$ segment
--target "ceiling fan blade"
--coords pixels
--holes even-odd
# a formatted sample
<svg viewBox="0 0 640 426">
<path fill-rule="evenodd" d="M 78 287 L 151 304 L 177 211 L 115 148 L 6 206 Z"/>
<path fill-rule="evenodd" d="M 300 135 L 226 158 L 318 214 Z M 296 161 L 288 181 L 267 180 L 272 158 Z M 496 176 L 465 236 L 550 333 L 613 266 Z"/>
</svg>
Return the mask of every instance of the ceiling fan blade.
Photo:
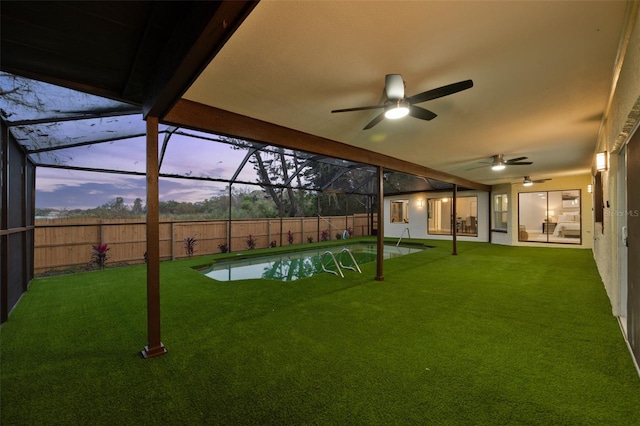
<svg viewBox="0 0 640 426">
<path fill-rule="evenodd" d="M 517 157 L 519 158 L 508 159 L 510 160 L 505 160 L 505 163 L 508 163 L 519 162 L 519 161 L 527 159 L 529 157 Z"/>
<path fill-rule="evenodd" d="M 463 81 L 444 86 L 424 92 L 417 94 L 407 98 L 408 101 L 413 104 L 419 103 L 438 98 L 450 95 L 473 87 L 473 82 L 474 81 L 470 80 Z"/>
<path fill-rule="evenodd" d="M 505 162 L 505 164 L 509 166 L 516 165 L 529 165 L 534 163 L 532 162 L 519 162 L 515 163 L 511 162 Z"/>
<path fill-rule="evenodd" d="M 532 180 L 533 183 L 543 183 L 547 181 L 552 180 L 552 179 L 548 178 L 550 179 L 542 179 L 536 180 Z"/>
<path fill-rule="evenodd" d="M 417 106 L 411 104 L 410 108 L 409 115 L 415 118 L 421 119 L 424 120 L 431 120 L 436 117 L 437 117 L 437 114 L 433 113 L 433 112 Z"/>
<path fill-rule="evenodd" d="M 396 100 L 399 99 L 404 99 L 404 82 L 400 74 L 388 74 L 385 78 L 385 90 L 387 98 Z"/>
<path fill-rule="evenodd" d="M 373 127 L 379 123 L 384 119 L 384 113 L 385 112 L 381 113 L 377 116 L 362 129 L 365 130 L 369 129 Z"/>
<path fill-rule="evenodd" d="M 464 170 L 466 171 L 475 170 L 481 168 L 490 166 L 492 164 L 488 163 L 490 164 L 486 164 L 479 166 L 474 167 L 466 169 Z"/>
<path fill-rule="evenodd" d="M 347 112 L 356 111 L 367 110 L 383 108 L 386 106 L 384 105 L 377 105 L 373 106 L 367 106 L 350 108 L 333 110 L 331 111 L 332 113 Z"/>
</svg>

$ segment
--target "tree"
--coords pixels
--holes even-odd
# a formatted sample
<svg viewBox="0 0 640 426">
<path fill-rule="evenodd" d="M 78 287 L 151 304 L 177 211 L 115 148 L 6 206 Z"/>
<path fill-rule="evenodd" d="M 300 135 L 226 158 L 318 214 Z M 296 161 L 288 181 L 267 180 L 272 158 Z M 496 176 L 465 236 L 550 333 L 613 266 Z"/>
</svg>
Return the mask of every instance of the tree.
<svg viewBox="0 0 640 426">
<path fill-rule="evenodd" d="M 143 215 L 146 211 L 146 210 L 147 209 L 142 206 L 142 200 L 139 198 L 134 199 L 134 203 L 131 211 L 134 216 L 139 216 Z"/>
</svg>

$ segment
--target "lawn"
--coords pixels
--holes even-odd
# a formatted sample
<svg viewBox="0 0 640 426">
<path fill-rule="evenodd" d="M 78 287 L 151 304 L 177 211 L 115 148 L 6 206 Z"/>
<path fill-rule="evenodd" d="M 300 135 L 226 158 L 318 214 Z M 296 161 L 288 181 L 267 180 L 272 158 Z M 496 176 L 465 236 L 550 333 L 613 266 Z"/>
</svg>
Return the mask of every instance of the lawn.
<svg viewBox="0 0 640 426">
<path fill-rule="evenodd" d="M 375 281 L 375 263 L 363 265 L 363 275 L 346 271 L 344 280 L 329 273 L 291 282 L 256 280 L 217 283 L 191 268 L 211 262 L 212 256 L 161 264 L 162 340 L 169 353 L 146 361 L 139 355 L 146 341 L 146 270 L 138 266 L 36 279 L 1 329 L 1 420 L 2 425 L 107 424 L 329 425 L 334 424 L 380 425 L 403 424 L 428 425 L 640 425 L 640 380 L 611 309 L 590 250 L 510 247 L 478 243 L 458 243 L 459 256 L 451 256 L 450 242 L 424 241 L 436 248 L 385 261 L 383 281 Z"/>
</svg>

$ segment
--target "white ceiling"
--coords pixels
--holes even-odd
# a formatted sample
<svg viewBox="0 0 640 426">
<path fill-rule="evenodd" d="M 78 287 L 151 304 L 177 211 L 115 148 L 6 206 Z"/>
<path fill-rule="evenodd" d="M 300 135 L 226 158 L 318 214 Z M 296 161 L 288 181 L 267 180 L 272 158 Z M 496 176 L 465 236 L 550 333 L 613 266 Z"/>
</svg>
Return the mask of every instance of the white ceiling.
<svg viewBox="0 0 640 426">
<path fill-rule="evenodd" d="M 602 116 L 607 106 L 627 2 L 617 1 L 269 1 L 262 0 L 184 96 L 187 99 L 326 138 L 361 147 L 486 184 L 519 181 L 524 174 L 536 179 L 589 172 Z M 386 120 L 369 130 L 361 130 L 380 110 L 331 114 L 333 109 L 377 104 L 382 95 L 385 74 L 403 74 L 407 96 L 470 78 L 474 88 L 418 105 L 439 114 L 432 122 L 408 117 L 396 121 Z M 502 153 L 507 158 L 526 156 L 534 165 L 510 167 L 499 173 L 487 166 L 468 171 L 492 155 Z"/>
</svg>

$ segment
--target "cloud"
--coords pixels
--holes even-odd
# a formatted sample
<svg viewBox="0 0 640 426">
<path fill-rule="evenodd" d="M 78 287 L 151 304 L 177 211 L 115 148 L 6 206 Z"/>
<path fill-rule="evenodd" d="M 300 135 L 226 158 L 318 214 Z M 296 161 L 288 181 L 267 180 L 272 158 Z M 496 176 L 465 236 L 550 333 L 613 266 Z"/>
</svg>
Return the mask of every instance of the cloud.
<svg viewBox="0 0 640 426">
<path fill-rule="evenodd" d="M 122 197 L 126 205 L 132 205 L 136 198 L 141 198 L 146 204 L 146 177 L 58 169 L 38 168 L 36 183 L 36 207 L 40 208 L 73 209 L 85 209 L 94 208 L 107 203 L 118 197 Z M 160 200 L 165 201 L 172 200 L 186 202 L 198 202 L 219 195 L 225 188 L 225 183 L 160 178 L 159 184 Z"/>
</svg>

